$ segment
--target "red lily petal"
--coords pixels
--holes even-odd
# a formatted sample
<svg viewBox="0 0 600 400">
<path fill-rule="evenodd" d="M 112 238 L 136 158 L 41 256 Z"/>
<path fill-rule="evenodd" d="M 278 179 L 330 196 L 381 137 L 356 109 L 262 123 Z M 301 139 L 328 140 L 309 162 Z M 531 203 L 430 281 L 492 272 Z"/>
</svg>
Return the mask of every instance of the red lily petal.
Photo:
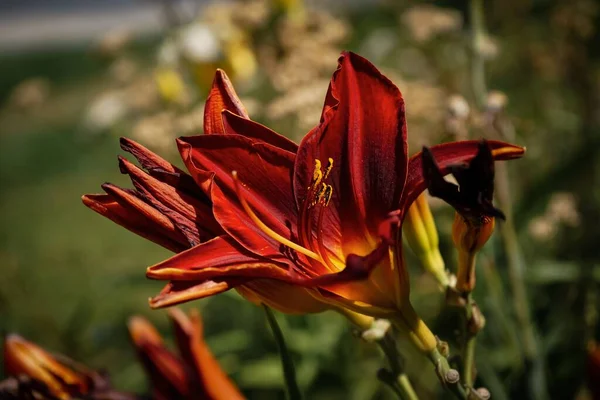
<svg viewBox="0 0 600 400">
<path fill-rule="evenodd" d="M 162 246 L 174 252 L 179 252 L 189 248 L 189 244 L 185 237 L 178 231 L 172 223 L 167 227 L 155 219 L 161 219 L 150 211 L 144 212 L 138 212 L 135 208 L 125 207 L 111 196 L 104 194 L 86 195 L 82 196 L 82 201 L 86 206 L 136 234 Z"/>
<path fill-rule="evenodd" d="M 207 201 L 208 199 L 198 187 L 191 176 L 141 145 L 130 139 L 121 137 L 120 142 L 121 148 L 125 151 L 133 155 L 144 169 L 152 176 L 178 189 L 187 193 L 188 195 L 197 197 L 200 201 Z"/>
<path fill-rule="evenodd" d="M 301 205 L 305 198 L 313 173 L 314 159 L 320 159 L 324 164 L 329 157 L 333 158 L 333 169 L 330 175 L 333 192 L 332 204 L 326 211 L 329 215 L 325 220 L 324 241 L 329 244 L 340 242 L 340 237 L 330 236 L 342 234 L 346 252 L 357 244 L 345 239 L 354 236 L 361 241 L 373 241 L 377 236 L 377 227 L 389 211 L 395 209 L 400 199 L 406 178 L 407 164 L 406 128 L 404 102 L 398 88 L 365 59 L 352 53 L 345 53 L 340 57 L 338 70 L 334 73 L 323 112 L 321 124 L 311 131 L 302 141 L 297 156 L 295 166 L 294 187 L 297 204 Z M 333 229 L 336 223 L 340 229 Z M 338 99 L 337 104 L 333 103 L 333 99 Z"/>
<path fill-rule="evenodd" d="M 249 138 L 253 138 L 291 152 L 296 153 L 298 149 L 298 145 L 293 141 L 263 125 L 248 119 L 242 117 L 228 110 L 223 110 L 222 116 L 224 131 L 227 134 L 238 134 Z"/>
<path fill-rule="evenodd" d="M 170 237 L 171 239 L 181 243 L 187 243 L 187 238 L 179 231 L 174 223 L 167 217 L 137 196 L 134 191 L 123 189 L 110 183 L 106 183 L 101 186 L 105 192 L 113 198 L 121 205 L 127 209 L 131 210 L 143 216 L 159 226 L 164 231 L 169 232 Z M 189 247 L 189 242 L 186 247 Z"/>
<path fill-rule="evenodd" d="M 243 278 L 262 278 L 285 279 L 287 275 L 287 270 L 267 259 L 258 258 L 240 247 L 235 240 L 227 236 L 220 236 L 178 254 L 147 269 L 146 276 L 153 279 L 188 280 L 196 281 L 211 280 L 217 278 L 222 279 L 226 277 Z"/>
<path fill-rule="evenodd" d="M 263 303 L 276 310 L 288 314 L 296 314 L 317 313 L 325 311 L 331 308 L 329 304 L 322 301 L 321 297 L 316 289 L 305 288 L 285 282 L 268 279 L 257 279 L 246 282 L 235 289 L 248 300 L 258 305 Z"/>
<path fill-rule="evenodd" d="M 169 315 L 173 322 L 176 341 L 181 356 L 189 369 L 190 374 L 190 389 L 194 394 L 195 398 L 200 398 L 208 400 L 232 400 L 243 399 L 242 395 L 222 369 L 210 350 L 203 338 L 201 320 L 197 310 L 192 310 L 189 317 L 181 310 L 174 308 L 169 311 Z"/>
<path fill-rule="evenodd" d="M 192 246 L 222 233 L 222 229 L 214 218 L 211 205 L 200 201 L 196 198 L 180 192 L 173 187 L 158 180 L 149 175 L 122 157 L 119 157 L 119 163 L 122 172 L 127 174 L 131 177 L 133 184 L 141 196 L 156 209 L 171 219 L 186 236 Z"/>
<path fill-rule="evenodd" d="M 224 134 L 221 113 L 224 110 L 228 110 L 238 115 L 243 118 L 248 119 L 249 117 L 245 108 L 238 97 L 229 79 L 223 70 L 218 69 L 213 80 L 212 87 L 205 104 L 204 115 L 204 134 Z"/>
<path fill-rule="evenodd" d="M 291 191 L 291 177 L 294 154 L 262 142 L 258 142 L 240 135 L 206 135 L 182 139 L 190 145 L 187 163 L 193 170 L 213 172 L 216 184 L 212 188 L 213 211 L 217 220 L 227 233 L 233 237 L 248 250 L 266 257 L 274 257 L 280 253 L 280 244 L 266 235 L 248 216 L 242 207 L 236 194 L 234 181 L 231 174 L 233 170 L 237 170 L 239 181 L 244 185 L 241 189 L 250 206 L 265 224 L 282 236 L 289 238 L 295 235 L 296 230 L 297 212 Z"/>
<path fill-rule="evenodd" d="M 442 173 L 446 174 L 450 173 L 449 167 L 455 165 L 468 162 L 476 156 L 480 140 L 468 140 L 470 141 L 451 142 L 429 147 Z M 399 208 L 403 210 L 408 208 L 412 203 L 426 188 L 426 184 L 423 176 L 421 151 L 411 157 L 409 161 L 408 172 L 408 177 L 401 204 Z M 504 142 L 492 140 L 486 141 L 491 149 L 494 160 L 507 160 L 519 158 L 525 153 L 525 148 Z"/>
<path fill-rule="evenodd" d="M 214 173 L 198 167 L 194 164 L 193 157 L 194 149 L 192 144 L 198 136 L 193 136 L 191 137 L 181 137 L 176 140 L 179 152 L 186 167 L 196 184 L 207 198 L 211 199 L 211 190 L 214 177 Z"/>
<path fill-rule="evenodd" d="M 217 280 L 199 281 L 172 281 L 167 284 L 158 295 L 149 300 L 150 307 L 154 309 L 173 306 L 179 304 L 208 297 L 225 292 L 237 286 L 242 283 L 242 279 L 229 279 L 223 281 Z"/>
<path fill-rule="evenodd" d="M 152 324 L 142 317 L 136 316 L 129 319 L 128 326 L 130 336 L 136 348 L 140 360 L 152 384 L 153 394 L 153 398 L 166 400 L 176 398 L 180 398 L 189 395 L 189 386 L 184 367 L 180 359 L 170 352 L 165 346 L 161 337 Z"/>
</svg>

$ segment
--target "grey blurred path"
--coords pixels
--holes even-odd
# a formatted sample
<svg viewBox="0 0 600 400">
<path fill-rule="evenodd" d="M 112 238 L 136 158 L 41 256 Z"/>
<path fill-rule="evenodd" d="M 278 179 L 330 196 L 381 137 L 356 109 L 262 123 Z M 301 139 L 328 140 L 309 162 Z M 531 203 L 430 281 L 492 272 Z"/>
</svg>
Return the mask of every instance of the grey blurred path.
<svg viewBox="0 0 600 400">
<path fill-rule="evenodd" d="M 162 0 L 0 0 L 0 52 L 22 51 L 85 44 L 100 38 L 106 33 L 113 30 L 125 30 L 133 34 L 145 34 L 160 31 L 164 26 Z M 358 7 L 377 2 L 379 0 L 308 0 L 307 3 L 314 7 L 324 6 L 339 10 L 340 7 Z M 200 8 L 212 0 L 169 0 L 177 6 L 182 14 L 190 14 L 190 10 Z"/>
</svg>

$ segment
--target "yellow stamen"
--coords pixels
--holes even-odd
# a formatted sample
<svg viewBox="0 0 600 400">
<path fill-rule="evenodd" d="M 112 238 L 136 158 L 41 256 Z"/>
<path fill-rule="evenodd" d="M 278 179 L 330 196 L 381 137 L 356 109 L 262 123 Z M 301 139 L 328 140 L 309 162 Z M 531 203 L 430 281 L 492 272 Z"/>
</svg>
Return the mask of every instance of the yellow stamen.
<svg viewBox="0 0 600 400">
<path fill-rule="evenodd" d="M 316 159 L 315 160 L 315 165 L 313 175 L 313 177 L 309 191 L 312 187 L 313 189 L 315 188 L 319 185 L 323 178 L 323 175 L 321 169 L 321 164 L 320 160 Z"/>
<path fill-rule="evenodd" d="M 245 211 L 254 223 L 268 236 L 280 243 L 308 257 L 316 260 L 320 262 L 323 262 L 322 258 L 317 254 L 285 238 L 274 231 L 261 221 L 257 215 L 252 210 L 241 193 L 239 185 L 240 185 L 237 175 L 237 171 L 232 171 L 232 175 L 236 194 L 241 204 Z"/>
<path fill-rule="evenodd" d="M 333 189 L 331 185 L 327 185 L 325 192 L 323 196 L 323 203 L 321 203 L 325 206 L 328 206 L 330 201 L 332 197 Z"/>
<path fill-rule="evenodd" d="M 333 167 L 333 162 L 335 161 L 331 158 L 328 158 L 328 163 L 324 175 L 323 179 L 326 179 L 330 173 Z"/>
<path fill-rule="evenodd" d="M 313 207 L 317 204 L 320 203 L 326 190 L 327 186 L 325 183 L 322 183 L 318 191 L 316 192 L 314 197 L 310 205 L 312 207 Z"/>
</svg>

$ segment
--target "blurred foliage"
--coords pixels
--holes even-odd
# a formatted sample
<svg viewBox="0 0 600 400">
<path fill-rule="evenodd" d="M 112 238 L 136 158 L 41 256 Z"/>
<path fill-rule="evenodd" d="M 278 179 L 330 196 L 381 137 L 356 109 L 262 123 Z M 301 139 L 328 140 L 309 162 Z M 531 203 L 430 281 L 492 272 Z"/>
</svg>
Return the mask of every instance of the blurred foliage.
<svg viewBox="0 0 600 400">
<path fill-rule="evenodd" d="M 116 226 L 81 206 L 80 195 L 95 192 L 104 180 L 128 186 L 117 167 L 118 135 L 129 136 L 135 122 L 168 108 L 180 117 L 182 107 L 159 102 L 148 110 L 139 110 L 100 134 L 91 134 L 81 121 L 96 95 L 118 85 L 108 71 L 113 61 L 82 48 L 61 51 L 0 55 L 0 287 L 0 330 L 15 331 L 49 349 L 62 352 L 93 367 L 108 369 L 117 388 L 140 391 L 146 383 L 127 339 L 126 320 L 132 314 L 144 314 L 169 338 L 170 332 L 161 311 L 150 311 L 145 300 L 160 290 L 162 283 L 145 280 L 143 268 L 169 256 L 166 251 Z M 489 88 L 503 92 L 509 101 L 501 114 L 515 127 L 513 140 L 528 147 L 527 157 L 509 166 L 513 192 L 515 223 L 525 265 L 530 304 L 552 399 L 574 398 L 583 388 L 586 341 L 600 337 L 598 326 L 600 258 L 597 248 L 600 235 L 600 191 L 598 153 L 600 149 L 600 32 L 598 4 L 590 0 L 563 1 L 549 0 L 486 1 L 486 16 L 489 35 L 486 66 Z M 452 114 L 451 95 L 461 94 L 471 103 L 467 2 L 438 0 L 435 8 L 405 1 L 376 3 L 368 2 L 350 12 L 337 11 L 348 33 L 329 44 L 334 53 L 344 48 L 359 52 L 381 67 L 402 90 L 407 102 L 410 143 L 413 149 L 459 135 L 449 124 Z M 354 338 L 348 324 L 335 314 L 301 317 L 277 316 L 296 364 L 299 385 L 309 399 L 391 399 L 391 393 L 374 378 L 384 359 L 375 348 Z M 282 372 L 276 346 L 262 312 L 233 292 L 187 305 L 202 309 L 207 341 L 226 370 L 251 399 L 284 399 Z M 487 321 L 477 348 L 478 381 L 490 389 L 495 399 L 529 398 L 530 366 L 524 356 L 501 239 L 498 234 L 480 257 L 476 295 Z M 242 96 L 254 101 L 256 119 L 297 140 L 307 131 L 302 120 L 314 111 L 307 106 L 306 113 L 273 113 L 301 83 L 287 87 L 276 79 L 279 72 L 289 78 L 294 71 L 266 62 L 260 45 L 273 46 L 275 26 L 250 31 L 260 67 L 250 83 L 239 85 Z M 444 302 L 432 279 L 422 273 L 416 260 L 409 254 L 414 304 L 440 337 L 454 342 L 459 317 L 450 311 L 440 314 Z M 410 375 L 423 398 L 435 398 L 433 370 L 408 346 L 404 346 Z M 155 39 L 129 44 L 126 55 L 137 64 L 137 76 L 152 77 L 155 53 L 161 44 Z M 13 90 L 22 80 L 42 77 L 49 84 L 47 98 L 20 107 Z M 452 213 L 448 207 L 435 208 L 446 264 L 452 269 L 455 257 L 449 235 Z M 300 103 L 320 109 L 329 76 L 335 66 L 335 56 L 309 80 L 323 83 L 312 98 Z M 579 219 L 557 218 L 565 207 L 574 210 Z M 556 206 L 551 200 L 562 193 L 571 194 Z M 187 107 L 202 104 L 201 93 Z M 177 162 L 172 143 L 171 159 Z"/>
</svg>

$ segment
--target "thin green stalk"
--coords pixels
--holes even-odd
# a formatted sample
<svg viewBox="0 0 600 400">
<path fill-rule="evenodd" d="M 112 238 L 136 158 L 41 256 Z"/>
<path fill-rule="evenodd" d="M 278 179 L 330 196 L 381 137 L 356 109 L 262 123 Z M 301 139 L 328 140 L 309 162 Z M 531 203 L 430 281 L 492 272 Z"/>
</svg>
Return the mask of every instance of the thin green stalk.
<svg viewBox="0 0 600 400">
<path fill-rule="evenodd" d="M 467 398 L 467 391 L 461 381 L 459 372 L 450 368 L 448 361 L 439 351 L 438 349 L 435 349 L 427 355 L 434 366 L 439 379 L 447 391 L 453 394 L 455 398 L 466 400 Z"/>
<path fill-rule="evenodd" d="M 270 327 L 273 333 L 280 355 L 284 376 L 285 383 L 289 400 L 301 400 L 302 396 L 296 380 L 295 367 L 291 356 L 286 345 L 282 331 L 271 309 L 267 305 L 262 305 Z"/>
<path fill-rule="evenodd" d="M 395 339 L 394 339 L 391 328 L 378 343 L 389 362 L 392 375 L 389 379 L 382 379 L 385 383 L 389 385 L 402 400 L 417 400 L 419 399 L 408 377 L 404 371 L 404 361 L 401 354 L 398 351 Z"/>
<path fill-rule="evenodd" d="M 471 31 L 471 49 L 472 53 L 471 62 L 471 78 L 473 94 L 478 107 L 483 107 L 486 102 L 487 90 L 485 78 L 485 61 L 482 56 L 481 51 L 485 37 L 485 30 L 483 0 L 470 0 L 470 7 Z"/>
<path fill-rule="evenodd" d="M 419 400 L 418 396 L 414 390 L 410 381 L 408 377 L 405 373 L 401 373 L 403 374 L 398 375 L 397 382 L 398 386 L 399 386 L 402 398 L 406 400 Z"/>
<path fill-rule="evenodd" d="M 505 165 L 501 164 L 496 169 L 496 184 L 500 208 L 504 210 L 506 217 L 506 221 L 501 228 L 501 233 L 507 258 L 508 275 L 511 285 L 513 306 L 520 329 L 523 349 L 526 360 L 530 362 L 532 366 L 529 378 L 530 396 L 536 400 L 540 400 L 548 398 L 544 356 L 539 348 L 534 326 L 531 316 L 521 252 L 513 221 L 512 208 L 510 204 L 510 189 L 508 173 Z"/>
<path fill-rule="evenodd" d="M 522 339 L 525 356 L 533 365 L 533 370 L 530 379 L 533 399 L 542 399 L 547 397 L 543 355 L 539 351 L 533 323 L 531 318 L 529 304 L 525 282 L 524 269 L 521 259 L 520 248 L 514 226 L 510 196 L 510 188 L 507 167 L 500 163 L 496 168 L 496 189 L 499 205 L 506 215 L 506 222 L 500 227 L 507 260 L 508 272 L 513 294 L 513 302 L 518 324 L 522 333 Z M 471 82 L 478 108 L 483 108 L 486 102 L 487 92 L 485 81 L 485 69 L 484 60 L 481 51 L 481 46 L 485 36 L 485 28 L 483 0 L 470 0 L 470 14 L 472 26 L 472 61 Z"/>
<path fill-rule="evenodd" d="M 473 388 L 474 380 L 475 355 L 476 343 L 476 335 L 471 335 L 467 338 L 464 350 L 463 380 L 466 387 Z"/>
<path fill-rule="evenodd" d="M 475 374 L 475 361 L 476 339 L 478 332 L 483 326 L 480 321 L 482 317 L 472 297 L 472 293 L 464 293 L 463 296 L 465 302 L 464 309 L 464 315 L 465 321 L 463 334 L 465 339 L 462 350 L 463 368 L 461 377 L 466 388 L 473 389 Z M 474 315 L 476 311 L 479 315 Z"/>
</svg>

